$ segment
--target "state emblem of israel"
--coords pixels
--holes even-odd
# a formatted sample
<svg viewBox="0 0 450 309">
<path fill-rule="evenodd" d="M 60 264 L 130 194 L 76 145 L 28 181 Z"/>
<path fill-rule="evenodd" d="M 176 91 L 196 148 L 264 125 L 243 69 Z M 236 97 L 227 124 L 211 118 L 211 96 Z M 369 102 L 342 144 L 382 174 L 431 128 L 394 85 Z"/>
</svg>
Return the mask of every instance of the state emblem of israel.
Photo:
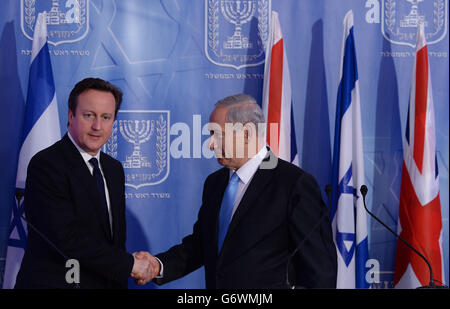
<svg viewBox="0 0 450 309">
<path fill-rule="evenodd" d="M 232 67 L 238 70 L 245 67 L 256 66 L 264 63 L 265 57 L 265 48 L 268 38 L 271 7 L 271 0 L 205 0 L 205 53 L 209 61 L 217 65 L 227 67 Z"/>
<path fill-rule="evenodd" d="M 169 117 L 170 111 L 130 110 L 120 110 L 114 123 L 112 132 L 110 138 L 103 148 L 104 152 L 121 162 L 124 168 L 125 176 L 125 185 L 137 189 L 146 186 L 150 186 L 159 184 L 165 181 L 169 173 Z"/>
<path fill-rule="evenodd" d="M 420 23 L 424 24 L 426 38 L 428 46 L 434 44 L 442 40 L 447 35 L 448 4 L 447 0 L 435 0 L 431 1 L 419 0 L 382 0 L 382 13 L 381 30 L 384 37 L 390 42 L 394 44 L 405 45 L 415 48 L 417 27 Z"/>
<path fill-rule="evenodd" d="M 83 39 L 87 34 L 89 30 L 89 0 L 21 0 L 21 26 L 22 32 L 28 39 L 32 40 L 36 21 L 38 13 L 46 11 L 46 20 L 48 36 L 48 43 L 55 46 L 60 44 L 77 42 Z"/>
</svg>

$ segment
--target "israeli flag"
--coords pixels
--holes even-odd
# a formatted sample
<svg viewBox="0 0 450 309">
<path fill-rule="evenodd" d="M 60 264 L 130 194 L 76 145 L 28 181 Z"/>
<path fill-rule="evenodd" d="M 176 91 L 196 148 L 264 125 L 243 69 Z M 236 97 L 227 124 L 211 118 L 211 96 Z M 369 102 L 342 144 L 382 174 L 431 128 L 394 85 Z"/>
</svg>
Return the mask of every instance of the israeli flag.
<svg viewBox="0 0 450 309">
<path fill-rule="evenodd" d="M 19 156 L 18 167 L 16 181 L 16 189 L 24 190 L 25 186 L 27 167 L 30 160 L 37 152 L 53 144 L 61 138 L 58 110 L 54 83 L 47 38 L 46 13 L 39 13 L 36 22 L 32 46 L 32 50 L 29 75 L 28 91 L 25 110 L 25 118 L 23 132 L 23 141 Z M 23 256 L 26 244 L 26 224 L 20 217 L 16 201 L 12 209 L 12 215 L 10 228 L 3 286 L 4 289 L 10 289 L 14 287 L 17 274 L 19 270 Z M 21 210 L 23 215 L 23 206 Z"/>
<path fill-rule="evenodd" d="M 365 265 L 368 258 L 368 248 L 367 219 L 361 194 L 359 190 L 364 183 L 364 174 L 361 120 L 359 87 L 356 56 L 353 31 L 353 14 L 351 10 L 344 17 L 344 29 L 337 101 L 334 145 L 332 175 L 332 200 L 331 217 L 333 228 L 333 234 L 338 256 L 338 265 L 337 288 L 366 288 L 370 287 L 365 279 L 366 269 Z"/>
</svg>

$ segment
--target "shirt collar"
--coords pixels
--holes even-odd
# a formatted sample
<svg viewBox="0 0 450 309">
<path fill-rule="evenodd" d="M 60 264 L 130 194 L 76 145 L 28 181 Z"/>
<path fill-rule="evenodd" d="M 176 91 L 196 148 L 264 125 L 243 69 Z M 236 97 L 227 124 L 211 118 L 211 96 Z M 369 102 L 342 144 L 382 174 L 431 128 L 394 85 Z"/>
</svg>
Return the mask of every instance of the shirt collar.
<svg viewBox="0 0 450 309">
<path fill-rule="evenodd" d="M 261 163 L 266 156 L 268 151 L 266 147 L 264 146 L 256 155 L 239 168 L 236 172 L 240 180 L 241 181 L 246 185 L 252 178 L 254 174 L 255 174 Z M 233 173 L 235 171 L 231 170 L 230 171 L 230 178 Z"/>
<path fill-rule="evenodd" d="M 84 161 L 88 164 L 90 159 L 94 157 L 98 160 L 99 164 L 100 162 L 100 151 L 94 156 L 91 155 L 85 151 L 81 148 L 79 146 L 74 140 L 69 131 L 68 132 L 67 131 L 68 135 L 69 138 L 75 146 L 81 155 Z"/>
</svg>

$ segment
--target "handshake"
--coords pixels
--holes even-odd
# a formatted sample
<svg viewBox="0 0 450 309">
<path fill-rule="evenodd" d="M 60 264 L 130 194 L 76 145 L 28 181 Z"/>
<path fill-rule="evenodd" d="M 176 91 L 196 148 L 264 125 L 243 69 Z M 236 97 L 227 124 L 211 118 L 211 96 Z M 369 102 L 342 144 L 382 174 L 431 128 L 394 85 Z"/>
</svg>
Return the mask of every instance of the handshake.
<svg viewBox="0 0 450 309">
<path fill-rule="evenodd" d="M 136 284 L 143 285 L 151 281 L 154 277 L 158 276 L 160 272 L 161 266 L 158 260 L 153 256 L 149 253 L 144 251 L 136 252 L 132 254 L 134 258 L 134 263 L 131 275 L 135 280 Z"/>
</svg>

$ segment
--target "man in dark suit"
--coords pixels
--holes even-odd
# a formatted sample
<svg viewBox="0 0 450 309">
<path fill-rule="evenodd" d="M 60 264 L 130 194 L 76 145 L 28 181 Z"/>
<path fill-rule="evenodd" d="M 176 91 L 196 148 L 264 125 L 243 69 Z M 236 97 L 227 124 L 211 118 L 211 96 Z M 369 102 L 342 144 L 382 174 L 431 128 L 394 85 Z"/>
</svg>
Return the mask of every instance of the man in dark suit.
<svg viewBox="0 0 450 309">
<path fill-rule="evenodd" d="M 334 288 L 336 284 L 337 266 L 336 250 L 332 238 L 331 227 L 326 208 L 321 198 L 320 190 L 313 177 L 296 166 L 277 158 L 264 144 L 264 117 L 260 108 L 252 97 L 242 94 L 225 98 L 217 103 L 210 117 L 211 146 L 223 168 L 208 176 L 204 184 L 202 204 L 192 234 L 185 237 L 181 243 L 156 256 L 161 262 L 160 277 L 154 280 L 159 285 L 181 277 L 203 266 L 205 266 L 206 288 L 287 288 L 293 285 L 309 288 Z M 147 253 L 139 253 L 138 256 L 154 258 Z M 300 245 L 301 248 L 288 263 L 291 256 Z M 137 280 L 141 284 L 145 284 L 146 280 Z"/>
<path fill-rule="evenodd" d="M 79 274 L 73 273 L 73 279 L 79 278 L 78 288 L 126 288 L 128 279 L 132 272 L 135 278 L 146 278 L 152 270 L 149 260 L 139 259 L 126 252 L 125 243 L 126 238 L 125 211 L 124 174 L 122 164 L 99 150 L 110 137 L 115 118 L 122 102 L 122 93 L 117 87 L 101 79 L 87 78 L 76 84 L 69 97 L 68 132 L 60 141 L 36 154 L 31 160 L 28 166 L 24 201 L 26 217 L 40 231 L 63 253 L 61 254 L 32 229 L 28 228 L 27 246 L 16 281 L 16 288 L 71 288 L 76 286 L 67 274 L 76 264 L 67 264 L 64 255 L 79 262 Z"/>
</svg>

